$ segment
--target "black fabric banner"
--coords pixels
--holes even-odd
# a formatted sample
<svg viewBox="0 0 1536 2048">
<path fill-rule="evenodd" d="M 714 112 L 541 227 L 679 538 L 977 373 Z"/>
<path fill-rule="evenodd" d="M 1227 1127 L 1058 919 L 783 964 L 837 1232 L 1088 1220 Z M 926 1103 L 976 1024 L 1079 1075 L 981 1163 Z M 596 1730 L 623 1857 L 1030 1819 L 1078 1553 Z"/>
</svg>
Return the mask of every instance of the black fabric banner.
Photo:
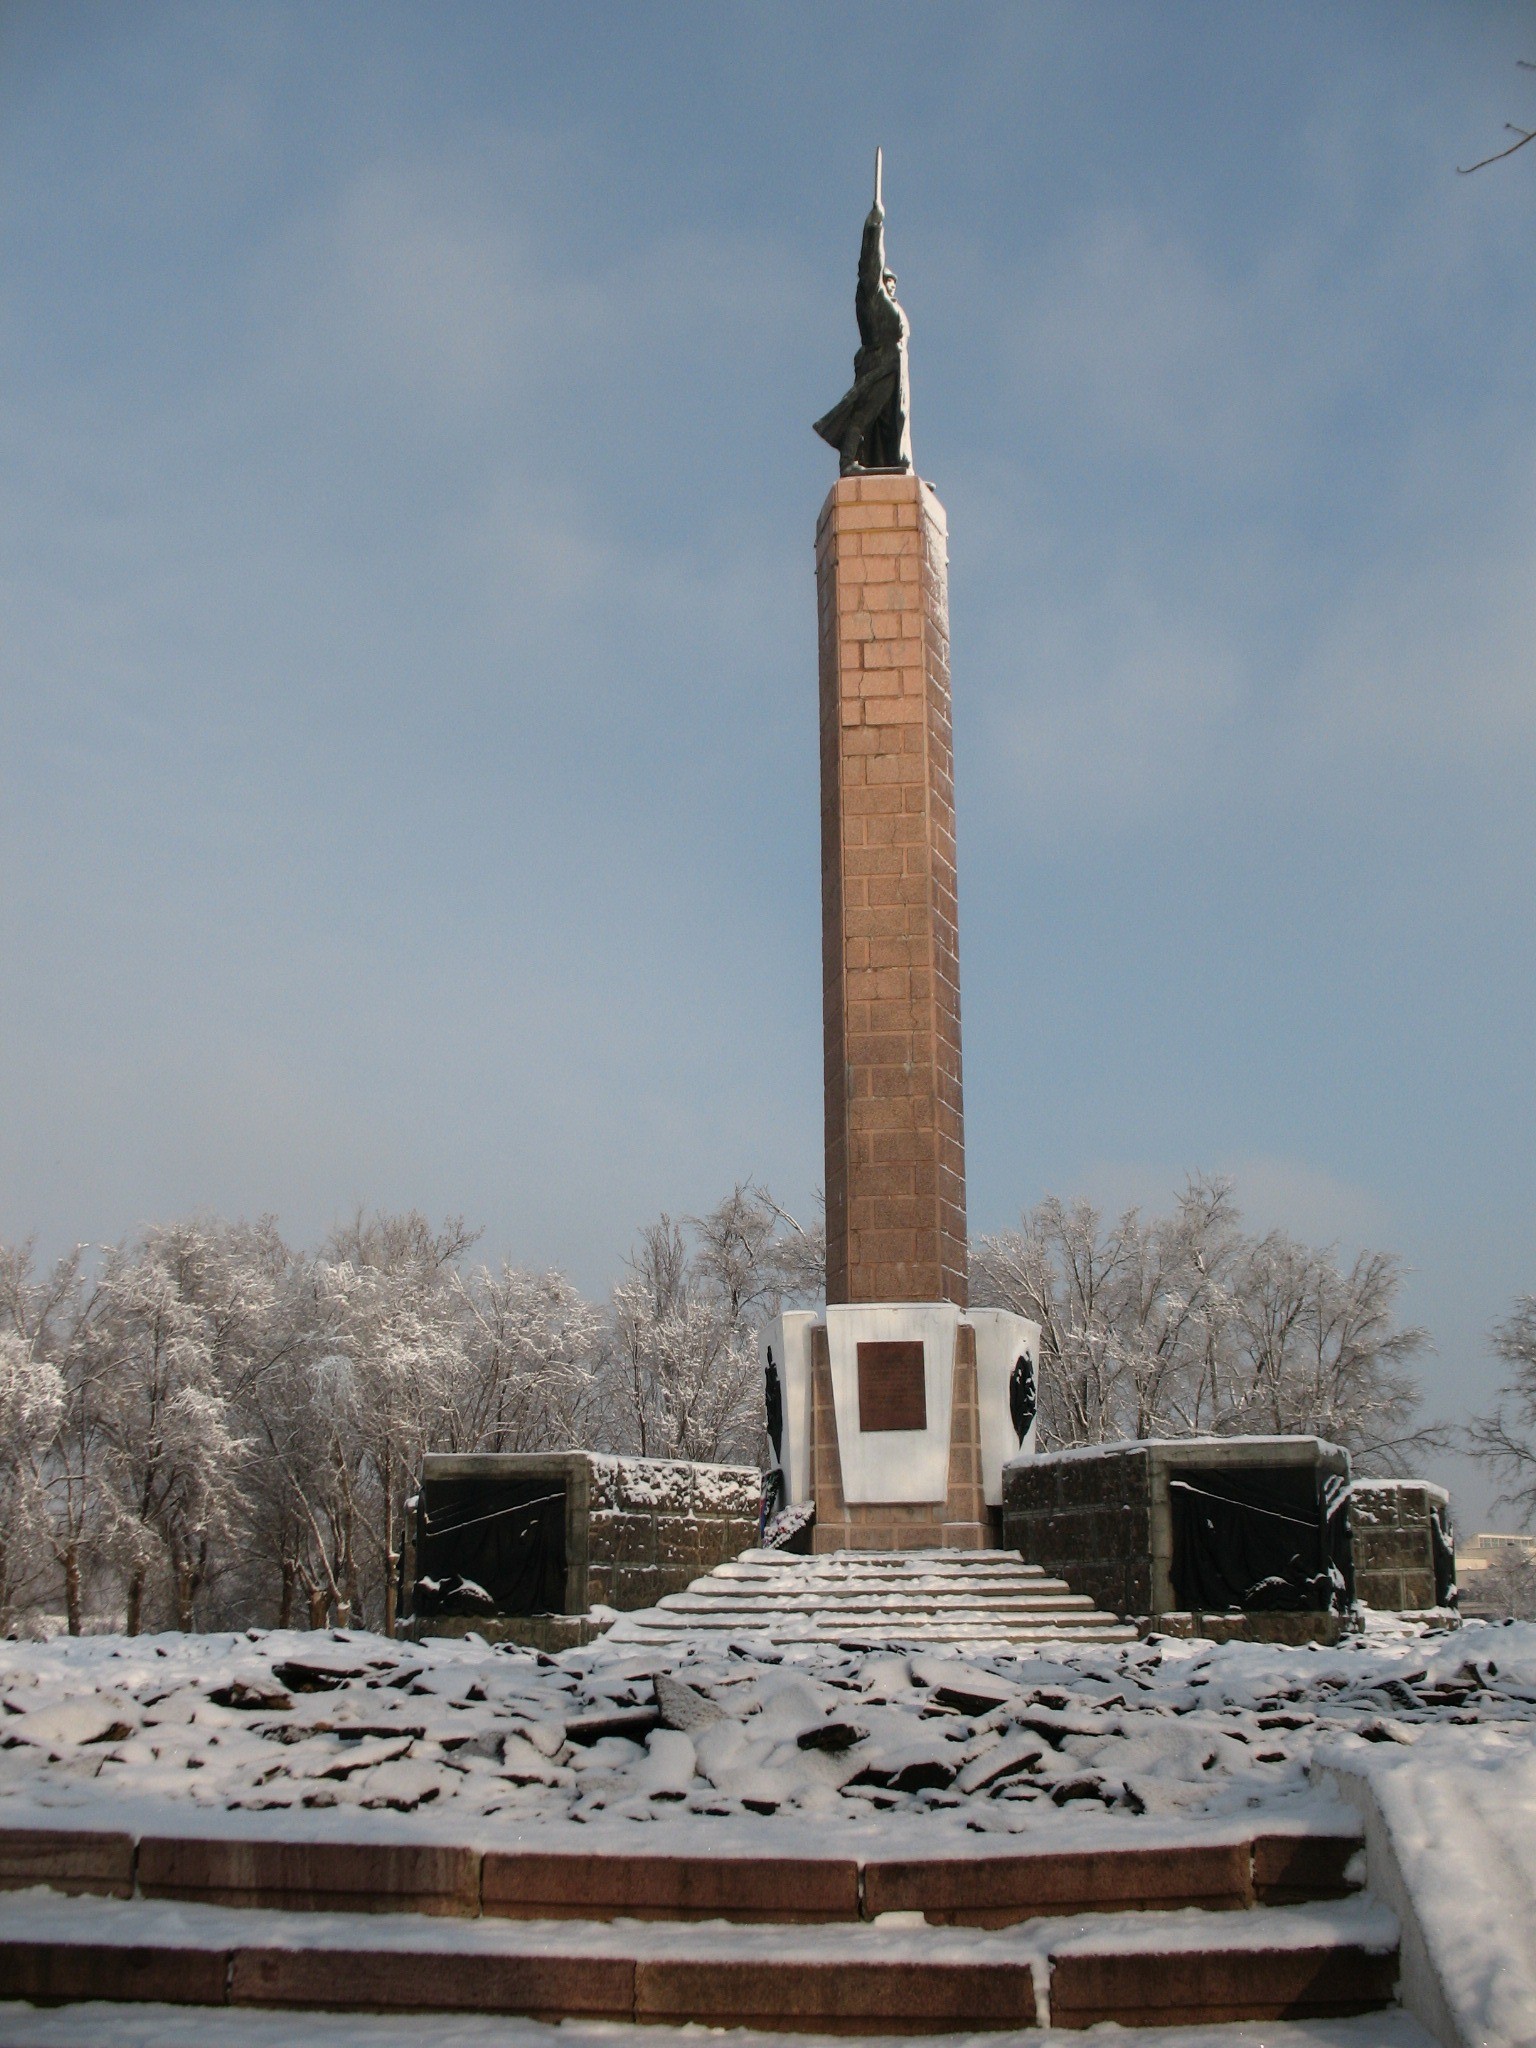
<svg viewBox="0 0 1536 2048">
<path fill-rule="evenodd" d="M 481 1614 L 526 1615 L 564 1612 L 566 1587 L 565 1488 L 560 1480 L 532 1478 L 434 1480 L 423 1484 L 418 1510 L 414 1611 L 424 1614 Z"/>
<path fill-rule="evenodd" d="M 1321 1479 L 1315 1468 L 1280 1466 L 1185 1470 L 1170 1475 L 1173 1540 L 1172 1576 L 1176 1601 L 1181 1611 L 1322 1611 L 1346 1605 L 1350 1595 L 1347 1519 L 1341 1511 L 1330 1516 Z"/>
</svg>

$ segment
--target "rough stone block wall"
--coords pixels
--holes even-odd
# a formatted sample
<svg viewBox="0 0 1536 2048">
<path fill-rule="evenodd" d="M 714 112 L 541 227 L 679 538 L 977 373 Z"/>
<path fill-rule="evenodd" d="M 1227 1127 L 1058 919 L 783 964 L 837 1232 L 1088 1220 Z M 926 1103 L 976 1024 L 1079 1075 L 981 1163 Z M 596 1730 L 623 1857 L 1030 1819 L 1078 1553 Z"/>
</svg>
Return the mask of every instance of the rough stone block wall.
<svg viewBox="0 0 1536 2048">
<path fill-rule="evenodd" d="M 980 1444 L 974 1330 L 965 1325 L 958 1329 L 952 1399 L 948 1493 L 944 1503 L 847 1503 L 843 1495 L 826 1326 L 811 1331 L 812 1389 L 811 1457 L 817 1514 L 812 1547 L 818 1555 L 843 1549 L 890 1550 L 950 1547 L 982 1548 L 997 1540 L 984 1499 Z"/>
<path fill-rule="evenodd" d="M 536 1478 L 565 1493 L 565 1613 L 560 1616 L 423 1616 L 419 1628 L 428 1633 L 463 1633 L 472 1627 L 490 1639 L 527 1642 L 541 1648 L 559 1648 L 590 1639 L 591 1629 L 579 1621 L 594 1604 L 625 1610 L 648 1606 L 757 1543 L 762 1478 L 757 1469 L 568 1452 L 428 1457 L 428 1476 L 472 1478 L 485 1485 Z M 407 1587 L 416 1578 L 414 1535 L 408 1531 Z"/>
<path fill-rule="evenodd" d="M 1436 1606 L 1436 1588 L 1431 1490 L 1424 1484 L 1357 1482 L 1351 1492 L 1348 1508 L 1353 1550 L 1355 1597 L 1365 1605 L 1387 1612 L 1417 1612 Z"/>
<path fill-rule="evenodd" d="M 949 1300 L 966 1305 L 967 1259 L 945 513 L 933 491 L 914 476 L 840 479 L 824 505 L 817 532 L 820 681 L 826 1175 L 829 1303 Z"/>
<path fill-rule="evenodd" d="M 1153 1607 L 1151 1462 L 1146 1454 L 1133 1453 L 1095 1459 L 1024 1461 L 1004 1469 L 1003 1543 L 1050 1574 L 1065 1579 L 1074 1592 L 1088 1595 L 1097 1606 L 1121 1615 L 1148 1614 Z"/>
<path fill-rule="evenodd" d="M 686 1462 L 592 1457 L 590 1507 L 586 1524 L 586 1603 L 628 1610 L 647 1606 L 756 1544 L 762 1475 L 754 1468 L 698 1465 Z"/>
</svg>

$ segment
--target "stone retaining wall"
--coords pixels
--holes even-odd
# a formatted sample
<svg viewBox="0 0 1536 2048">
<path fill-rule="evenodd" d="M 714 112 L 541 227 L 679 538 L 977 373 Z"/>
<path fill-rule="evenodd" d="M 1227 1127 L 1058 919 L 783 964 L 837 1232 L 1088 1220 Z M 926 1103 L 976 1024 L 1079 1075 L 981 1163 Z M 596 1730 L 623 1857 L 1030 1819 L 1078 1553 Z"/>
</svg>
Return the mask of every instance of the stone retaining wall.
<svg viewBox="0 0 1536 2048">
<path fill-rule="evenodd" d="M 1446 1579 L 1455 1579 L 1449 1520 L 1449 1498 L 1444 1489 L 1421 1480 L 1356 1481 L 1349 1500 L 1357 1599 L 1369 1607 L 1388 1612 L 1421 1612 L 1441 1605 L 1436 1570 L 1436 1524 L 1438 1519 L 1447 1555 Z"/>
<path fill-rule="evenodd" d="M 649 1606 L 756 1544 L 763 1475 L 753 1468 L 590 1456 L 585 1607 L 600 1604 L 627 1611 Z"/>
<path fill-rule="evenodd" d="M 552 1651 L 590 1640 L 605 1624 L 588 1616 L 591 1608 L 644 1609 L 757 1543 L 762 1479 L 757 1468 L 626 1458 L 583 1452 L 450 1455 L 427 1454 L 422 1481 L 473 1482 L 493 1495 L 498 1479 L 510 1485 L 533 1481 L 564 1493 L 565 1592 L 561 1613 L 421 1612 L 403 1621 L 401 1635 L 460 1635 L 473 1631 L 492 1641 L 509 1640 Z M 408 1540 L 402 1575 L 409 1610 L 417 1573 L 413 1538 Z"/>
<path fill-rule="evenodd" d="M 1085 1595 L 1098 1607 L 1121 1616 L 1150 1614 L 1154 1607 L 1151 1466 L 1145 1454 L 1080 1458 L 1043 1455 L 1004 1468 L 1003 1543 L 1051 1575 L 1065 1579 L 1073 1592 Z"/>
<path fill-rule="evenodd" d="M 1175 1632 L 1179 1607 L 1173 1587 L 1174 1528 L 1169 1481 L 1181 1474 L 1305 1468 L 1343 1483 L 1349 1476 L 1349 1457 L 1343 1450 L 1311 1436 L 1137 1440 L 1017 1458 L 1004 1467 L 1003 1543 L 1103 1608 L 1124 1617 L 1144 1617 Z M 1316 1629 L 1298 1634 L 1293 1615 L 1247 1615 L 1242 1634 L 1249 1639 L 1313 1639 Z"/>
</svg>

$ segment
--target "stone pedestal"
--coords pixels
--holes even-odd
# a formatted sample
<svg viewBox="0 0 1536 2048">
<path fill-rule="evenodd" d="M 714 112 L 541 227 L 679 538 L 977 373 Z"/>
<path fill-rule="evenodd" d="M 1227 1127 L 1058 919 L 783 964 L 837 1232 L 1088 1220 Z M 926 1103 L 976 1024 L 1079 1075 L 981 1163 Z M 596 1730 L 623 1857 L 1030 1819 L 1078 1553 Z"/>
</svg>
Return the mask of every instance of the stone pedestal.
<svg viewBox="0 0 1536 2048">
<path fill-rule="evenodd" d="M 648 1607 L 749 1547 L 757 1537 L 761 1479 L 757 1469 L 573 1452 L 428 1454 L 406 1535 L 402 1574 L 404 1633 L 454 1635 L 473 1629 L 485 1636 L 555 1650 L 592 1639 L 606 1624 L 587 1619 L 591 1606 L 625 1610 Z"/>
<path fill-rule="evenodd" d="M 1012 1459 L 1004 1469 L 1003 1540 L 1027 1561 L 1061 1577 L 1103 1609 L 1128 1617 L 1150 1617 L 1155 1628 L 1175 1633 L 1193 1613 L 1201 1616 L 1197 1634 L 1216 1612 L 1246 1612 L 1242 1633 L 1255 1640 L 1309 1640 L 1292 1625 L 1297 1615 L 1342 1611 L 1352 1597 L 1348 1516 L 1342 1511 L 1350 1475 L 1349 1452 L 1312 1436 L 1127 1440 Z M 1218 1600 L 1211 1597 L 1213 1581 L 1228 1577 L 1234 1590 Z"/>
<path fill-rule="evenodd" d="M 995 1530 L 990 1527 L 983 1489 L 976 1379 L 974 1331 L 966 1325 L 954 1332 L 954 1360 L 950 1412 L 931 1433 L 947 1450 L 944 1498 L 930 1501 L 889 1500 L 849 1502 L 845 1496 L 827 1327 L 823 1324 L 812 1331 L 811 1465 L 817 1512 L 812 1548 L 819 1554 L 843 1549 L 988 1548 L 1000 1539 L 1000 1516 Z"/>
<path fill-rule="evenodd" d="M 783 1423 L 779 1461 L 788 1503 L 815 1503 L 815 1551 L 996 1547 L 1000 1540 L 1005 1461 L 1034 1448 L 1034 1400 L 1039 1326 L 1002 1310 L 961 1311 L 954 1303 L 829 1305 L 825 1313 L 788 1311 L 767 1326 L 760 1341 L 764 1372 L 776 1375 Z"/>
<path fill-rule="evenodd" d="M 1410 1613 L 1445 1608 L 1455 1601 L 1456 1563 L 1448 1494 L 1444 1489 L 1426 1481 L 1390 1479 L 1356 1480 L 1348 1503 L 1356 1596 L 1362 1604 L 1381 1611 Z"/>
<path fill-rule="evenodd" d="M 823 506 L 817 533 L 821 729 L 826 1181 L 829 1302 L 966 1302 L 967 1261 L 948 632 L 946 519 L 934 491 L 915 476 L 890 474 L 841 479 Z"/>
</svg>

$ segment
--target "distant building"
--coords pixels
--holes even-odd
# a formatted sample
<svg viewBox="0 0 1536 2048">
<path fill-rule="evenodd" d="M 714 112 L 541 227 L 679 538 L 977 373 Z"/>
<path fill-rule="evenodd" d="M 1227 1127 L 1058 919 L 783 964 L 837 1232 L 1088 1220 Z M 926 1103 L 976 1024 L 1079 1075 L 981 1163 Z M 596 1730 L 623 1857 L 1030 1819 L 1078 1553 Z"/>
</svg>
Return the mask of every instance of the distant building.
<svg viewBox="0 0 1536 2048">
<path fill-rule="evenodd" d="M 1536 1533 L 1479 1532 L 1456 1554 L 1461 1613 L 1467 1616 L 1491 1615 L 1501 1617 L 1508 1612 L 1507 1595 L 1502 1584 L 1497 1598 L 1490 1598 L 1492 1590 L 1479 1582 L 1495 1566 L 1505 1567 L 1497 1574 L 1503 1582 L 1506 1570 L 1520 1557 L 1536 1572 Z"/>
</svg>

